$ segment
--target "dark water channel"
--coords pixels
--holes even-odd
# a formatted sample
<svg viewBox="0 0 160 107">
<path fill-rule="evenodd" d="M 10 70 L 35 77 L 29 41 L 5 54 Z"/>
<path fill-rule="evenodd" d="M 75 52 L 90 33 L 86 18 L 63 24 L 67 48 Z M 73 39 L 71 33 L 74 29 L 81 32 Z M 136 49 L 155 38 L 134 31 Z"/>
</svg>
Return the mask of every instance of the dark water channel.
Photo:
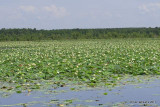
<svg viewBox="0 0 160 107">
<path fill-rule="evenodd" d="M 158 78 L 153 78 L 150 80 L 145 80 L 142 82 L 124 82 L 117 86 L 113 88 L 102 87 L 96 88 L 91 88 L 83 87 L 72 90 L 71 91 L 71 86 L 69 87 L 62 87 L 55 89 L 48 89 L 44 91 L 41 90 L 33 91 L 29 93 L 27 91 L 19 94 L 18 93 L 14 93 L 7 97 L 4 97 L 4 92 L 0 92 L 1 96 L 0 97 L 0 106 L 3 107 L 9 106 L 14 107 L 56 107 L 58 106 L 63 107 L 67 106 L 72 107 L 90 107 L 94 106 L 115 107 L 139 107 L 143 106 L 148 107 L 156 107 L 160 106 L 160 79 Z"/>
</svg>

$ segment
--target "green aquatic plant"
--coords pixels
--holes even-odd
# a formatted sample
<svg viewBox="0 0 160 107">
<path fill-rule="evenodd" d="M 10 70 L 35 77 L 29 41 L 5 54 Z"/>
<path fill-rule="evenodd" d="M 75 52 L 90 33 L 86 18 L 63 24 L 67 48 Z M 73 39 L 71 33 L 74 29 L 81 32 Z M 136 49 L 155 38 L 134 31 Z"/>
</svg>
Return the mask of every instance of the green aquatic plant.
<svg viewBox="0 0 160 107">
<path fill-rule="evenodd" d="M 8 83 L 19 84 L 9 89 L 21 88 L 21 86 L 25 87 L 29 87 L 32 89 L 39 89 L 41 84 L 37 85 L 35 81 L 51 80 L 51 79 L 56 81 L 52 84 L 56 84 L 59 87 L 63 87 L 68 84 L 64 82 L 59 82 L 62 80 L 75 81 L 79 81 L 83 84 L 87 84 L 89 86 L 94 87 L 101 83 L 104 83 L 104 85 L 116 85 L 116 82 L 125 76 L 125 74 L 134 75 L 160 75 L 160 40 L 158 39 L 113 39 L 109 40 L 74 40 L 64 41 L 26 42 L 28 41 L 20 42 L 1 42 L 0 47 L 4 47 L 6 48 L 1 48 L 0 53 L 0 83 L 6 82 Z M 0 89 L 6 89 L 1 84 Z M 23 85 L 29 83 L 33 85 Z"/>
</svg>

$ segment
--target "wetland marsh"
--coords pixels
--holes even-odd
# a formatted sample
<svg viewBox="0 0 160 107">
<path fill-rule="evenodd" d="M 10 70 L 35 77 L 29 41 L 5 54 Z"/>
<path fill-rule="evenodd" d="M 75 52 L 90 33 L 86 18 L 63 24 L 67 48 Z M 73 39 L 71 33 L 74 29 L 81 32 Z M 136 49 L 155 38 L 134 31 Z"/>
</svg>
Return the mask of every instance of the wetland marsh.
<svg viewBox="0 0 160 107">
<path fill-rule="evenodd" d="M 0 95 L 1 93 L 0 102 L 0 106 L 33 106 L 41 104 L 44 106 L 103 106 L 116 104 L 120 104 L 122 107 L 126 102 L 125 106 L 130 106 L 135 105 L 139 101 L 151 101 L 151 105 L 156 106 L 156 104 L 160 105 L 157 99 L 159 98 L 159 83 L 158 76 L 160 73 L 160 39 L 141 39 L 124 39 L 82 40 L 70 40 L 48 41 L 28 41 L 0 42 Z M 127 77 L 132 77 L 130 78 L 138 77 L 135 79 L 141 81 L 146 77 L 150 79 L 152 77 L 153 82 L 146 82 L 151 84 L 144 85 L 143 83 L 134 88 L 134 85 L 130 85 L 124 82 L 120 83 L 120 81 Z M 147 89 L 145 86 L 152 87 Z M 111 87 L 115 87 L 115 89 L 111 89 Z"/>
</svg>

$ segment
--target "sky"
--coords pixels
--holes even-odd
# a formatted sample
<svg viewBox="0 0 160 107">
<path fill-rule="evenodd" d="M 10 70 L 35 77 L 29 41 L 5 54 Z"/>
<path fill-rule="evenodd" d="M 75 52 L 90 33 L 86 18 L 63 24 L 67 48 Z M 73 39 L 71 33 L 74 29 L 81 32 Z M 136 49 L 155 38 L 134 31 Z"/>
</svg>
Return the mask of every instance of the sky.
<svg viewBox="0 0 160 107">
<path fill-rule="evenodd" d="M 25 28 L 48 29 L 63 29 L 84 28 L 112 28 L 135 27 L 160 27 L 160 0 L 0 0 L 0 29 L 3 28 Z"/>
</svg>

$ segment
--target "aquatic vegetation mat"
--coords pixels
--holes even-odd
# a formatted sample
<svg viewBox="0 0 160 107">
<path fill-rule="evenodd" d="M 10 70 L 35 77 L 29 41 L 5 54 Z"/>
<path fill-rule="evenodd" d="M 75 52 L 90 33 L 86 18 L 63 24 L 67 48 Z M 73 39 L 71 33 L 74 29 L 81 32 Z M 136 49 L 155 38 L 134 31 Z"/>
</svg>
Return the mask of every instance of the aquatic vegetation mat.
<svg viewBox="0 0 160 107">
<path fill-rule="evenodd" d="M 102 82 L 107 85 L 114 83 L 121 78 L 126 74 L 135 75 L 150 75 L 148 74 L 155 75 L 160 74 L 160 39 L 111 39 L 109 40 L 83 40 L 55 41 L 29 42 L 25 41 L 21 42 L 0 42 L 0 83 L 6 82 L 9 83 L 15 83 L 20 84 L 13 87 L 7 87 L 4 85 L 0 86 L 1 90 L 6 88 L 9 90 L 20 87 L 23 85 L 26 85 L 26 83 L 32 83 L 36 85 L 30 87 L 38 89 L 41 84 L 34 81 L 40 81 L 54 79 L 56 84 L 60 86 L 64 86 L 67 84 L 58 82 L 60 80 L 79 81 L 80 84 L 86 84 L 92 87 L 96 86 Z"/>
</svg>

